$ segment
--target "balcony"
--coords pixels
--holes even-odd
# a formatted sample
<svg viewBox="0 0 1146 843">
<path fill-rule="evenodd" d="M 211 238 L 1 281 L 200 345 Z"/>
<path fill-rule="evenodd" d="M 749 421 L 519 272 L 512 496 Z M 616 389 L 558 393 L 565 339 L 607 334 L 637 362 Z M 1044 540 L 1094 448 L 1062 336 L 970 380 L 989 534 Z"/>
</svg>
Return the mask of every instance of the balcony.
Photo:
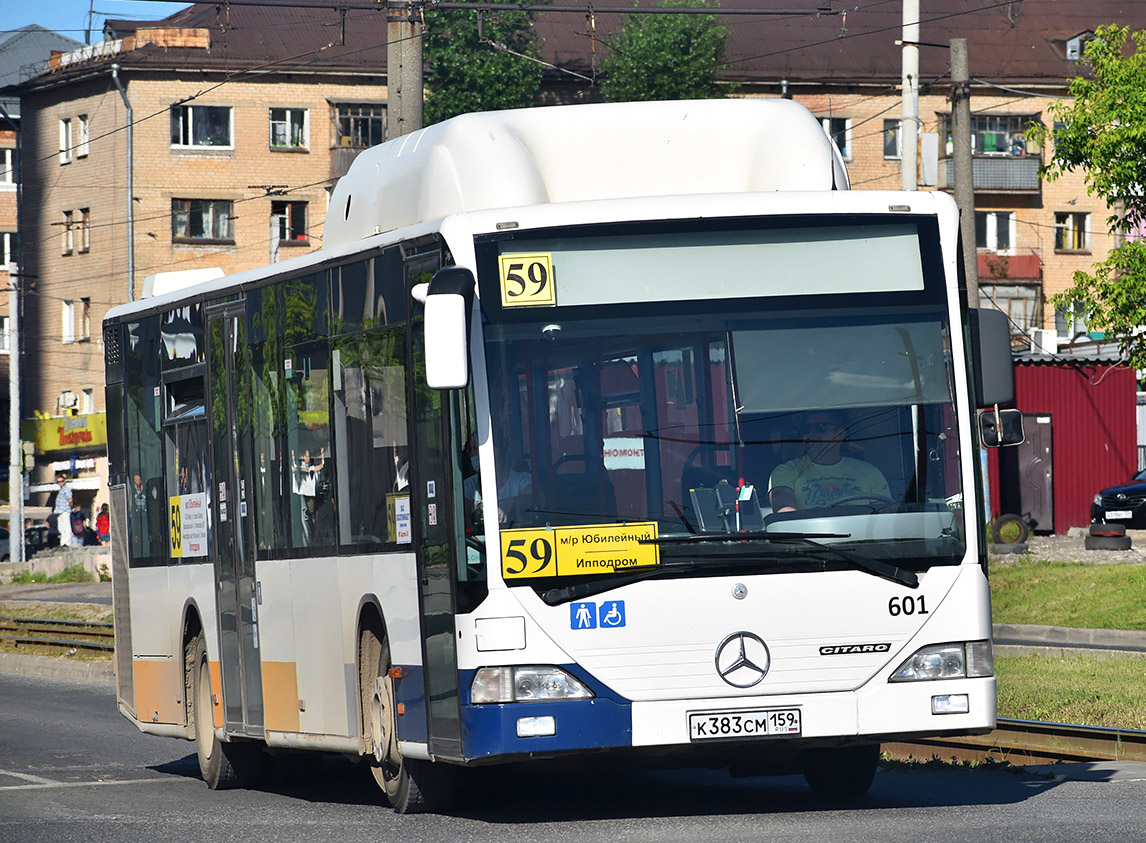
<svg viewBox="0 0 1146 843">
<path fill-rule="evenodd" d="M 1016 156 L 992 155 L 973 156 L 972 163 L 974 191 L 980 193 L 1039 194 L 1042 190 L 1038 172 L 1041 164 L 1041 156 L 1036 155 Z M 954 188 L 954 159 L 948 158 L 944 169 L 946 182 L 939 187 L 950 189 Z"/>
<path fill-rule="evenodd" d="M 364 147 L 341 146 L 331 147 L 330 164 L 330 178 L 335 179 L 341 178 L 348 171 L 353 160 L 363 151 Z"/>
</svg>

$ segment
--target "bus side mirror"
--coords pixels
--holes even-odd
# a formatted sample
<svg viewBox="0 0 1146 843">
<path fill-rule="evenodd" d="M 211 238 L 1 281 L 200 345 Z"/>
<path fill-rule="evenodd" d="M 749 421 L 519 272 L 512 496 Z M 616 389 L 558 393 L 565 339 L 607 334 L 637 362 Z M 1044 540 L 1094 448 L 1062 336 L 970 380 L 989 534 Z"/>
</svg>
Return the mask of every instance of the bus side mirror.
<svg viewBox="0 0 1146 843">
<path fill-rule="evenodd" d="M 425 291 L 424 339 L 427 385 L 436 389 L 451 389 L 464 388 L 468 383 L 468 331 L 476 281 L 471 271 L 462 267 L 452 266 L 441 269 L 434 275 Z"/>
<path fill-rule="evenodd" d="M 1022 412 L 1017 409 L 1009 409 L 1001 410 L 996 407 L 982 412 L 979 417 L 979 427 L 980 439 L 984 447 L 993 448 L 1010 446 L 1022 444 L 1025 440 L 1025 435 Z"/>
<path fill-rule="evenodd" d="M 974 400 L 977 408 L 983 409 L 1009 403 L 1014 400 L 1014 376 L 1010 340 L 1009 319 L 1003 312 L 989 308 L 974 308 L 967 311 L 970 330 Z"/>
</svg>

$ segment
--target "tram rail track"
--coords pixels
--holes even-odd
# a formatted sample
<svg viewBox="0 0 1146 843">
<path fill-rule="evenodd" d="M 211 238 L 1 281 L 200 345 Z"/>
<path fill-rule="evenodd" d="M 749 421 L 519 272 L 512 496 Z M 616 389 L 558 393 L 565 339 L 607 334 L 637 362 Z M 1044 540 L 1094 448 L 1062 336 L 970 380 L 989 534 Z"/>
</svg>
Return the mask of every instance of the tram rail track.
<svg viewBox="0 0 1146 843">
<path fill-rule="evenodd" d="M 113 624 L 109 622 L 63 620 L 47 618 L 34 618 L 10 616 L 0 616 L 0 642 L 6 642 L 17 648 L 23 647 L 44 647 L 53 649 L 76 650 L 83 649 L 110 652 L 114 650 L 114 639 Z"/>
<path fill-rule="evenodd" d="M 937 758 L 941 759 L 1006 761 L 1016 765 L 1062 761 L 1094 761 L 1099 760 L 1146 761 L 1146 731 L 1106 727 L 1051 723 L 1004 718 L 998 718 L 996 729 L 986 735 L 928 739 L 923 741 L 885 744 L 884 749 L 894 757 L 922 759 Z"/>
</svg>

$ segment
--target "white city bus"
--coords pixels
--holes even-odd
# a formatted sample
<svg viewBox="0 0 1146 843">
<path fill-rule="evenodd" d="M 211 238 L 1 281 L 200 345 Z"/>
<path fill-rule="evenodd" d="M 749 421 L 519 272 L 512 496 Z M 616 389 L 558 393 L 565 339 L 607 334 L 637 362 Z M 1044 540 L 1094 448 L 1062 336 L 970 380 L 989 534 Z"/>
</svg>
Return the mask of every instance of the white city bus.
<svg viewBox="0 0 1146 843">
<path fill-rule="evenodd" d="M 119 710 L 144 732 L 196 740 L 202 775 L 212 788 L 243 784 L 270 753 L 307 750 L 361 757 L 398 811 L 429 810 L 448 801 L 459 767 L 594 753 L 729 768 L 738 775 L 800 770 L 818 792 L 855 795 L 870 786 L 882 740 L 987 732 L 997 716 L 980 499 L 979 441 L 1014 438 L 1005 411 L 1011 379 L 1006 323 L 968 310 L 959 284 L 957 207 L 944 193 L 850 192 L 842 159 L 812 114 L 787 100 L 578 105 L 462 116 L 363 152 L 332 192 L 321 252 L 117 306 L 105 319 Z"/>
</svg>

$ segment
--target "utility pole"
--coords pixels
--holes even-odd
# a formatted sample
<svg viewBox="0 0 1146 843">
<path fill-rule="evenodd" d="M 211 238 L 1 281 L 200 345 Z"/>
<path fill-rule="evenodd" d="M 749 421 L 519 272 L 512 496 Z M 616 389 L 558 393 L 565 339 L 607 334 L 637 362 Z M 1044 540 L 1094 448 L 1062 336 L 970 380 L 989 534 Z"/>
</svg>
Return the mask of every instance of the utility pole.
<svg viewBox="0 0 1146 843">
<path fill-rule="evenodd" d="M 952 92 L 951 96 L 954 181 L 954 196 L 959 207 L 963 254 L 969 307 L 979 307 L 979 292 L 975 235 L 975 215 L 971 137 L 970 84 L 967 39 L 957 38 L 950 41 Z"/>
<path fill-rule="evenodd" d="M 23 449 L 20 434 L 20 367 L 19 316 L 18 273 L 16 264 L 9 264 L 9 331 L 8 335 L 9 355 L 9 392 L 10 408 L 9 431 L 10 444 L 9 487 L 10 522 L 9 527 L 9 557 L 12 562 L 20 563 L 24 561 L 24 528 Z"/>
<path fill-rule="evenodd" d="M 407 6 L 406 10 L 391 9 L 388 20 L 387 59 L 387 84 L 388 92 L 387 115 L 387 139 L 399 137 L 421 129 L 423 124 L 423 26 L 415 10 Z"/>
<path fill-rule="evenodd" d="M 918 190 L 918 139 L 919 129 L 918 110 L 919 42 L 920 31 L 919 20 L 919 0 L 903 0 L 901 75 L 902 97 L 901 146 L 901 184 L 904 191 Z"/>
<path fill-rule="evenodd" d="M 20 423 L 21 367 L 22 362 L 19 326 L 20 315 L 19 300 L 19 261 L 8 264 L 9 282 L 9 385 L 10 410 L 9 427 L 10 448 L 9 469 L 9 535 L 9 561 L 20 563 L 25 560 L 24 529 L 23 445 L 21 439 Z M 13 166 L 16 189 L 16 207 L 17 225 L 15 250 L 18 258 L 22 255 L 23 210 L 22 137 L 20 124 L 0 104 L 0 114 L 13 130 L 16 140 Z"/>
</svg>

